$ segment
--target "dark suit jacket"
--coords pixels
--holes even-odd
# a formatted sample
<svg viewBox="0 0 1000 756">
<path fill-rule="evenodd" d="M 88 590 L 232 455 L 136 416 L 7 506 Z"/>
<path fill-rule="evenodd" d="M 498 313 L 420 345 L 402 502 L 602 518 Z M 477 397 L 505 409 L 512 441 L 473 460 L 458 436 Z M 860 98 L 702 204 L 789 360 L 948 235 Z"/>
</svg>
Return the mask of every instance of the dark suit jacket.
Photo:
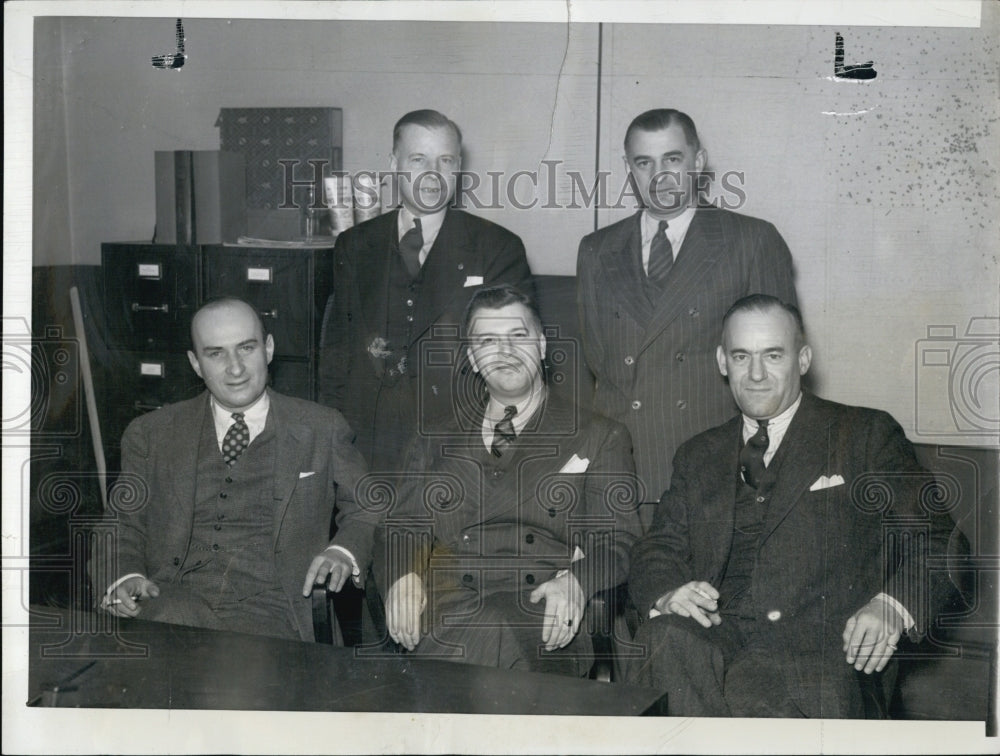
<svg viewBox="0 0 1000 756">
<path fill-rule="evenodd" d="M 541 411 L 532 418 L 511 449 L 499 459 L 491 456 L 484 445 L 479 424 L 463 435 L 454 424 L 446 436 L 418 438 L 410 449 L 397 505 L 388 512 L 386 527 L 388 546 L 385 556 L 379 548 L 375 561 L 376 579 L 384 594 L 400 576 L 416 571 L 436 593 L 462 592 L 474 608 L 487 593 L 529 590 L 552 578 L 559 569 L 571 567 L 587 596 L 622 583 L 628 572 L 628 552 L 639 532 L 630 439 L 624 426 L 558 400 L 550 394 Z M 560 473 L 574 455 L 590 461 L 584 472 Z M 576 545 L 585 556 L 570 565 Z M 421 533 L 407 546 L 405 533 Z"/>
<path fill-rule="evenodd" d="M 310 600 L 300 594 L 311 560 L 329 544 L 330 524 L 335 505 L 337 531 L 333 542 L 352 552 L 364 575 L 370 560 L 376 516 L 355 501 L 355 486 L 367 471 L 363 459 L 352 443 L 353 433 L 343 417 L 334 410 L 270 391 L 270 409 L 266 423 L 276 431 L 278 443 L 274 469 L 274 526 L 273 553 L 275 574 L 293 606 L 302 640 L 314 640 Z M 111 494 L 109 516 L 117 520 L 117 570 L 95 574 L 95 587 L 100 591 L 118 577 L 136 572 L 157 583 L 177 582 L 191 542 L 196 493 L 198 437 L 210 405 L 207 391 L 196 398 L 173 404 L 134 419 L 122 438 L 122 474 Z"/>
<path fill-rule="evenodd" d="M 374 338 L 387 334 L 390 262 L 398 255 L 397 224 L 398 210 L 379 216 L 339 235 L 334 252 L 334 295 L 324 323 L 319 365 L 319 402 L 340 409 L 358 435 L 357 444 L 374 470 L 398 469 L 403 446 L 417 428 L 417 412 L 438 416 L 451 409 L 454 362 L 460 356 L 455 342 L 464 308 L 479 285 L 466 285 L 472 277 L 486 286 L 504 282 L 530 287 L 530 272 L 521 240 L 503 227 L 456 209 L 449 209 L 422 269 L 422 287 L 410 310 L 413 320 L 407 358 L 407 373 L 401 377 L 386 374 L 388 367 L 368 352 Z M 429 336 L 434 325 L 455 327 L 444 348 L 452 347 L 450 359 L 437 360 L 432 370 L 422 368 L 418 341 Z M 388 400 L 382 395 L 403 385 L 407 400 Z M 418 393 L 418 375 L 424 370 L 422 390 Z"/>
<path fill-rule="evenodd" d="M 789 691 L 808 716 L 860 716 L 862 712 L 853 668 L 845 662 L 841 637 L 847 620 L 882 590 L 900 601 L 914 617 L 918 636 L 948 596 L 947 580 L 929 583 L 925 554 L 945 554 L 953 523 L 935 509 L 933 477 L 919 466 L 900 426 L 885 412 L 833 403 L 805 393 L 771 466 L 781 462 L 769 498 L 751 589 L 760 632 L 785 678 Z M 732 542 L 742 419 L 739 415 L 723 425 L 705 432 L 682 445 L 676 456 L 672 486 L 658 505 L 652 530 L 635 544 L 632 555 L 630 593 L 644 618 L 659 596 L 692 580 L 705 580 L 718 588 L 725 572 Z M 843 484 L 817 490 L 809 490 L 821 476 L 842 476 Z M 902 534 L 925 534 L 909 541 Z"/>
<path fill-rule="evenodd" d="M 656 501 L 670 484 L 672 455 L 683 441 L 726 420 L 736 409 L 730 392 L 716 365 L 715 350 L 720 340 L 723 315 L 735 300 L 752 293 L 767 293 L 789 303 L 796 303 L 791 257 L 787 245 L 771 223 L 716 208 L 697 209 L 661 297 L 654 304 L 646 297 L 641 259 L 640 213 L 588 235 L 580 243 L 577 267 L 579 313 L 585 358 L 596 379 L 594 410 L 627 424 L 635 447 L 636 470 L 645 487 L 644 501 Z"/>
</svg>

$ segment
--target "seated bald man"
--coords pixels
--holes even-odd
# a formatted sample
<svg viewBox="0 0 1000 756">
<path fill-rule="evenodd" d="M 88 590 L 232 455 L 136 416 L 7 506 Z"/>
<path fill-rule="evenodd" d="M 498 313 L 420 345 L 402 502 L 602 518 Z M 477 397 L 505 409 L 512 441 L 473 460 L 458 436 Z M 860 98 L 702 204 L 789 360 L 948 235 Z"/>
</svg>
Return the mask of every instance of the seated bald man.
<svg viewBox="0 0 1000 756">
<path fill-rule="evenodd" d="M 122 474 L 111 494 L 109 516 L 117 522 L 115 552 L 91 563 L 94 585 L 105 592 L 100 606 L 115 615 L 294 639 L 314 640 L 310 595 L 314 584 L 326 583 L 337 592 L 351 575 L 358 582 L 368 567 L 376 518 L 353 498 L 357 482 L 366 472 L 365 463 L 353 444 L 353 431 L 338 411 L 275 392 L 266 386 L 275 343 L 254 308 L 240 299 L 225 297 L 205 303 L 192 317 L 189 361 L 208 389 L 198 397 L 163 407 L 133 420 L 122 439 Z M 336 508 L 336 535 L 329 541 L 331 518 Z"/>
</svg>

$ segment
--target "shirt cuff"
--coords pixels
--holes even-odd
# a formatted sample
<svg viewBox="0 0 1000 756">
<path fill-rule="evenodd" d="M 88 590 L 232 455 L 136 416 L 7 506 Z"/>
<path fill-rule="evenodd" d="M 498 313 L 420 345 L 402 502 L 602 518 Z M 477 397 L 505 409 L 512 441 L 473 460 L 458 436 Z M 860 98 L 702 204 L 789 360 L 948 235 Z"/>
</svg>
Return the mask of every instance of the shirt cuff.
<svg viewBox="0 0 1000 756">
<path fill-rule="evenodd" d="M 915 621 L 912 616 L 900 602 L 885 592 L 881 592 L 873 598 L 882 600 L 894 609 L 895 609 L 903 621 L 904 625 L 904 632 L 908 631 L 915 626 Z"/>
<path fill-rule="evenodd" d="M 352 576 L 357 579 L 360 575 L 360 570 L 357 561 L 352 553 L 347 549 L 338 545 L 332 545 L 327 547 L 326 551 L 331 550 L 336 550 L 346 555 L 350 560 L 352 567 Z"/>
<path fill-rule="evenodd" d="M 145 579 L 145 576 L 140 573 L 129 573 L 113 582 L 106 590 L 102 602 L 102 607 L 106 606 L 112 595 L 119 585 L 133 577 L 139 577 Z"/>
<path fill-rule="evenodd" d="M 656 617 L 661 616 L 662 613 L 654 607 L 649 610 L 648 617 L 649 619 Z"/>
</svg>

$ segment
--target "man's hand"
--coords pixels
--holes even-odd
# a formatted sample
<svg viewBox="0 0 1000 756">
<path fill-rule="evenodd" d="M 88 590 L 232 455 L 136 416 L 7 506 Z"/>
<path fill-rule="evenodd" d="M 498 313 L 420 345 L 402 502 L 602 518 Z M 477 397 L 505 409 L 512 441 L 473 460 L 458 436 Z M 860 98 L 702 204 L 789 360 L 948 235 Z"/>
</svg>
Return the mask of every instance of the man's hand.
<svg viewBox="0 0 1000 756">
<path fill-rule="evenodd" d="M 111 594 L 106 596 L 100 606 L 112 614 L 121 617 L 137 617 L 140 611 L 138 601 L 158 597 L 160 592 L 158 586 L 150 580 L 140 576 L 133 576 L 119 584 Z"/>
<path fill-rule="evenodd" d="M 336 592 L 340 591 L 348 578 L 353 574 L 353 565 L 347 555 L 337 549 L 327 549 L 313 559 L 306 576 L 302 591 L 303 596 L 307 597 L 311 594 L 314 585 L 327 583 L 329 590 Z"/>
<path fill-rule="evenodd" d="M 577 578 L 569 571 L 561 576 L 554 578 L 542 584 L 532 591 L 529 598 L 532 604 L 544 598 L 546 603 L 542 637 L 546 650 L 550 651 L 567 646 L 578 631 L 585 607 L 585 596 Z"/>
<path fill-rule="evenodd" d="M 662 614 L 674 614 L 695 619 L 698 623 L 707 628 L 721 624 L 722 620 L 718 612 L 718 603 L 719 593 L 710 583 L 703 581 L 691 581 L 674 590 L 668 592 L 659 598 L 653 606 Z"/>
<path fill-rule="evenodd" d="M 869 603 L 847 620 L 843 634 L 843 650 L 848 664 L 853 664 L 856 670 L 869 674 L 883 671 L 895 651 L 903 630 L 903 620 L 893 607 L 879 598 L 873 598 Z"/>
<path fill-rule="evenodd" d="M 386 618 L 388 630 L 392 639 L 410 651 L 414 650 L 420 639 L 420 624 L 421 616 L 426 604 L 426 596 L 422 581 L 416 573 L 411 572 L 398 579 L 390 588 L 386 600 Z"/>
</svg>

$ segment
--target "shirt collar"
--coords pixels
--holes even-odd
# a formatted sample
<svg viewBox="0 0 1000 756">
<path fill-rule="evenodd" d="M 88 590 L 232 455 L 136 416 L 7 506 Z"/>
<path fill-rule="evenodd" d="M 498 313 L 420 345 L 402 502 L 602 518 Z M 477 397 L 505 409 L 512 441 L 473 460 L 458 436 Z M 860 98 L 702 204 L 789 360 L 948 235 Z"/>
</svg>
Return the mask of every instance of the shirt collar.
<svg viewBox="0 0 1000 756">
<path fill-rule="evenodd" d="M 696 208 L 688 207 L 678 216 L 668 221 L 667 235 L 673 243 L 675 239 L 683 239 L 694 217 Z M 641 227 L 642 231 L 642 241 L 645 246 L 657 232 L 660 220 L 653 217 L 648 210 L 643 210 Z M 673 245 L 679 248 L 679 243 Z"/>
<path fill-rule="evenodd" d="M 261 433 L 265 426 L 270 404 L 269 394 L 266 390 L 256 402 L 244 411 L 244 420 L 248 427 L 251 440 Z M 220 443 L 234 421 L 232 417 L 233 412 L 219 405 L 212 395 L 211 404 L 217 437 Z"/>
<path fill-rule="evenodd" d="M 443 223 L 448 208 L 444 208 L 434 213 L 420 216 L 421 226 L 421 232 L 424 242 L 423 248 L 427 249 L 434 242 Z M 415 216 L 404 206 L 400 206 L 397 223 L 398 239 L 402 239 L 404 234 L 413 227 Z"/>
<path fill-rule="evenodd" d="M 547 389 L 543 383 L 541 390 L 530 394 L 527 398 L 516 404 L 518 411 L 511 420 L 516 434 L 520 435 L 524 428 L 528 425 L 544 403 L 547 393 Z M 483 424 L 483 431 L 484 443 L 489 447 L 492 443 L 495 425 L 502 419 L 507 405 L 489 400 L 484 411 Z"/>
<path fill-rule="evenodd" d="M 801 390 L 799 395 L 790 407 L 777 416 L 768 420 L 767 427 L 767 434 L 769 438 L 769 444 L 765 459 L 766 463 L 780 445 L 787 430 L 801 402 L 802 396 Z M 743 414 L 743 438 L 744 444 L 757 433 L 759 425 L 757 420 Z"/>
</svg>

